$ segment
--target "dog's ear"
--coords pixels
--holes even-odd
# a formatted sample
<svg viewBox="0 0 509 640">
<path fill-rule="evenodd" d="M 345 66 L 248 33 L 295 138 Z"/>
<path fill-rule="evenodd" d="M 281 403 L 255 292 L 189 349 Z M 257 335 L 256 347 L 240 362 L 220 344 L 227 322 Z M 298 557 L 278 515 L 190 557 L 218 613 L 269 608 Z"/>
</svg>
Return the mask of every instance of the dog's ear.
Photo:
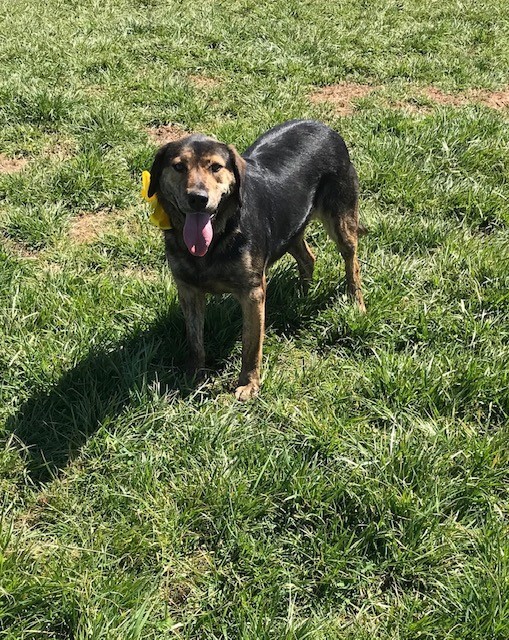
<svg viewBox="0 0 509 640">
<path fill-rule="evenodd" d="M 165 145 L 159 149 L 156 154 L 150 171 L 150 182 L 148 192 L 148 197 L 152 197 L 159 189 L 159 183 L 162 171 L 164 167 L 164 159 L 168 146 L 169 145 Z"/>
<path fill-rule="evenodd" d="M 230 157 L 238 191 L 239 203 L 242 204 L 242 199 L 244 191 L 244 186 L 246 170 L 246 162 L 244 158 L 239 154 L 236 148 L 232 145 L 228 145 L 228 149 L 230 154 Z"/>
</svg>

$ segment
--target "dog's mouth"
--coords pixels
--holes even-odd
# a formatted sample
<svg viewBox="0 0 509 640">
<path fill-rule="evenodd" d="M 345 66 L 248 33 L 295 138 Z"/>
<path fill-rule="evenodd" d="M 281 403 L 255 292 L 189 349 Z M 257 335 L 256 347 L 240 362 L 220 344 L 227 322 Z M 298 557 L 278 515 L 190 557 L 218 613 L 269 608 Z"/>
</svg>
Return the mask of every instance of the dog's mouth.
<svg viewBox="0 0 509 640">
<path fill-rule="evenodd" d="M 183 232 L 184 241 L 190 253 L 195 256 L 201 257 L 206 254 L 212 241 L 213 237 L 212 219 L 214 215 L 207 212 L 199 212 L 195 213 L 186 214 Z"/>
</svg>

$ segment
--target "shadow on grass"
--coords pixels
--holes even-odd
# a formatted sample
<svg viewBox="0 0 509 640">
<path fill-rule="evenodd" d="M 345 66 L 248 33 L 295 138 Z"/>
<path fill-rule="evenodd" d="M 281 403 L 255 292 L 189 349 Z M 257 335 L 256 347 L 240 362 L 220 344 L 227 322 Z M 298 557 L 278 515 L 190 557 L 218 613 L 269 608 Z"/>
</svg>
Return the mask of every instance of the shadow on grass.
<svg viewBox="0 0 509 640">
<path fill-rule="evenodd" d="M 160 385 L 162 392 L 177 392 L 186 397 L 192 389 L 191 384 L 176 366 L 182 360 L 183 344 L 179 337 L 184 329 L 176 308 L 168 317 L 160 320 L 148 330 L 135 333 L 122 341 L 107 348 L 93 350 L 76 366 L 64 374 L 52 388 L 35 393 L 10 420 L 8 426 L 27 448 L 27 469 L 32 480 L 37 484 L 49 481 L 71 460 L 88 438 L 94 434 L 101 424 L 118 416 L 136 393 L 142 393 L 144 388 L 156 383 Z"/>
<path fill-rule="evenodd" d="M 49 481 L 78 453 L 82 445 L 107 421 L 111 421 L 150 386 L 158 385 L 160 393 L 187 398 L 195 388 L 195 382 L 182 372 L 186 351 L 184 321 L 176 305 L 165 318 L 161 319 L 147 330 L 135 333 L 117 344 L 90 352 L 78 365 L 66 373 L 51 389 L 35 393 L 8 422 L 8 430 L 16 435 L 27 450 L 27 470 L 33 482 L 39 484 Z M 273 331 L 294 334 L 322 307 L 327 305 L 335 290 L 334 286 L 319 288 L 307 299 L 298 293 L 297 281 L 291 269 L 281 269 L 272 274 L 267 297 L 267 325 Z M 205 332 L 206 345 L 213 375 L 220 372 L 241 332 L 241 316 L 239 307 L 233 298 L 210 298 L 207 310 Z"/>
</svg>

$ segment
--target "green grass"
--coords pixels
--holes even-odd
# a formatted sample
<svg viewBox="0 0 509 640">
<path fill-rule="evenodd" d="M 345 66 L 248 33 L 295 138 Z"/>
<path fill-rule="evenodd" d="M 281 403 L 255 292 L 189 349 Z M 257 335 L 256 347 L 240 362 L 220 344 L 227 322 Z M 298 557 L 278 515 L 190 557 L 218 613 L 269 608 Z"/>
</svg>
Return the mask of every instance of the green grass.
<svg viewBox="0 0 509 640">
<path fill-rule="evenodd" d="M 509 83 L 509 7 L 500 2 L 375 1 L 213 0 L 204 3 L 127 0 L 79 1 L 0 0 L 0 148 L 5 155 L 29 159 L 23 172 L 0 175 L 0 635 L 7 640 L 189 639 L 506 640 L 509 636 L 509 261 L 509 113 L 471 104 L 410 111 L 388 106 L 430 85 L 451 93 L 504 89 Z M 185 356 L 184 328 L 158 231 L 148 225 L 139 194 L 140 171 L 149 167 L 155 150 L 146 127 L 167 123 L 212 134 L 243 149 L 268 127 L 293 116 L 322 119 L 342 132 L 352 152 L 362 185 L 362 218 L 371 230 L 360 246 L 368 315 L 362 317 L 345 301 L 342 262 L 318 225 L 308 232 L 318 257 L 315 281 L 307 298 L 296 293 L 296 270 L 290 259 L 283 259 L 271 274 L 261 397 L 255 402 L 239 405 L 230 393 L 240 364 L 240 312 L 232 299 L 210 300 L 205 326 L 212 377 L 197 389 L 179 371 Z M 308 96 L 316 87 L 344 80 L 378 87 L 349 117 L 339 118 L 331 105 L 313 104 Z M 96 211 L 103 226 L 84 243 L 75 232 L 77 220 L 92 219 Z M 217 81 L 200 88 L 192 77 L 198 75 Z"/>
</svg>

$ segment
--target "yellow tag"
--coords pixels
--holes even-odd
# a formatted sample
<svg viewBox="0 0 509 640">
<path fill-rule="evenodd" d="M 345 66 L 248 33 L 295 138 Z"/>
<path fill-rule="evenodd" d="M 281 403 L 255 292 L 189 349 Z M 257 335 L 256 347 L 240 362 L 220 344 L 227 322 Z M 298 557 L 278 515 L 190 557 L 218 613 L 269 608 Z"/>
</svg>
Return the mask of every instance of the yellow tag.
<svg viewBox="0 0 509 640">
<path fill-rule="evenodd" d="M 155 226 L 161 229 L 166 230 L 172 229 L 172 225 L 168 216 L 158 201 L 156 193 L 149 198 L 148 193 L 150 182 L 150 171 L 142 171 L 142 185 L 141 194 L 142 198 L 150 204 L 153 210 L 149 217 L 149 221 Z"/>
</svg>

